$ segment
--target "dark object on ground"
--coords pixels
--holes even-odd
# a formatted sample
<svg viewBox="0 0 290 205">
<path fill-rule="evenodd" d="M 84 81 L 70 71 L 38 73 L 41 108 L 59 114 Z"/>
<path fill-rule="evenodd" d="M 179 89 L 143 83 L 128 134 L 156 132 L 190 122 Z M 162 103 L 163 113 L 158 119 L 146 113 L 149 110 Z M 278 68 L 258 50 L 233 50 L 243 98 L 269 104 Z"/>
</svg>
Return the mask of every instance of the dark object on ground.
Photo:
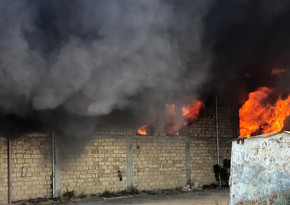
<svg viewBox="0 0 290 205">
<path fill-rule="evenodd" d="M 205 185 L 201 188 L 206 189 L 215 189 L 219 186 L 218 185 L 213 183 L 209 185 Z"/>
<path fill-rule="evenodd" d="M 75 197 L 75 191 L 74 190 L 70 191 L 67 190 L 64 194 L 63 192 L 63 197 L 68 199 L 69 201 L 70 199 Z"/>
<path fill-rule="evenodd" d="M 223 166 L 221 166 L 217 164 L 216 164 L 213 166 L 216 180 L 219 184 L 224 187 L 228 187 L 230 172 L 229 174 L 230 168 L 230 159 L 224 159 L 223 164 Z"/>
</svg>

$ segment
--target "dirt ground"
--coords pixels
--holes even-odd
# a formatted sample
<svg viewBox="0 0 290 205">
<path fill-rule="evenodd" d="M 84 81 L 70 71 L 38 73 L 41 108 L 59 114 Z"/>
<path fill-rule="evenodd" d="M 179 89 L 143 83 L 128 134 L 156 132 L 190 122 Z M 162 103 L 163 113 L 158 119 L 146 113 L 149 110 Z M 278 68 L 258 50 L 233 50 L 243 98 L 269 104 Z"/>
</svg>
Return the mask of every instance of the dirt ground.
<svg viewBox="0 0 290 205">
<path fill-rule="evenodd" d="M 224 190 L 211 190 L 191 192 L 174 194 L 169 194 L 147 195 L 139 195 L 127 197 L 121 197 L 106 199 L 99 199 L 95 201 L 91 202 L 81 202 L 67 203 L 70 205 L 138 205 L 136 204 L 145 205 L 227 205 L 229 198 L 229 194 L 228 190 L 222 189 Z"/>
</svg>

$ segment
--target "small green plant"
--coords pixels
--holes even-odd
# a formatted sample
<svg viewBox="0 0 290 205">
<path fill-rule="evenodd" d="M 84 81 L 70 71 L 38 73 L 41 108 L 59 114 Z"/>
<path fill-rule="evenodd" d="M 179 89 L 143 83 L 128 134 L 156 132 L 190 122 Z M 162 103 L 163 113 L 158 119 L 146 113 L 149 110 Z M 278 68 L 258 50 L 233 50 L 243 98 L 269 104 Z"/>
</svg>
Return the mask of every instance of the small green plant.
<svg viewBox="0 0 290 205">
<path fill-rule="evenodd" d="M 183 191 L 183 187 L 181 186 L 177 187 L 174 189 L 174 191 L 181 192 Z"/>
<path fill-rule="evenodd" d="M 87 194 L 84 194 L 82 191 L 81 195 L 80 193 L 78 197 L 81 198 L 86 198 L 87 196 Z"/>
<path fill-rule="evenodd" d="M 129 192 L 126 190 L 122 190 L 118 192 L 116 192 L 114 193 L 118 196 L 124 196 L 129 195 Z"/>
<path fill-rule="evenodd" d="M 110 198 L 115 197 L 119 196 L 118 195 L 116 192 L 112 192 L 112 191 L 105 190 L 101 195 L 100 193 L 100 197 Z"/>
<path fill-rule="evenodd" d="M 90 197 L 97 197 L 97 194 L 90 194 Z"/>
<path fill-rule="evenodd" d="M 136 195 L 140 193 L 140 191 L 135 187 L 133 187 L 129 193 L 129 194 Z"/>
<path fill-rule="evenodd" d="M 65 194 L 64 192 L 62 196 L 67 199 L 70 200 L 70 199 L 75 197 L 76 195 L 75 196 L 75 191 L 73 190 L 69 191 L 67 188 Z"/>
<path fill-rule="evenodd" d="M 116 192 L 114 192 L 106 190 L 101 194 L 98 196 L 107 198 L 116 197 L 123 196 L 132 195 L 136 195 L 140 193 L 138 189 L 133 187 L 131 191 L 124 190 Z"/>
</svg>

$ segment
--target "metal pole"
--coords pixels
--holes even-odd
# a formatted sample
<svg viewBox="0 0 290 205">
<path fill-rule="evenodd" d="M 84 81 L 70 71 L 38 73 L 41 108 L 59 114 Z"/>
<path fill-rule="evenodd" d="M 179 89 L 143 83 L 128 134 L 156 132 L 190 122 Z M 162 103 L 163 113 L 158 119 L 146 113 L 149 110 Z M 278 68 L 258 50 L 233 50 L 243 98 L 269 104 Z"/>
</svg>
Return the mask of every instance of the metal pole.
<svg viewBox="0 0 290 205">
<path fill-rule="evenodd" d="M 11 204 L 12 198 L 12 182 L 11 177 L 12 171 L 11 173 L 12 165 L 12 148 L 11 139 L 8 139 L 7 143 L 8 151 L 8 204 Z"/>
<path fill-rule="evenodd" d="M 216 94 L 215 99 L 215 111 L 216 117 L 215 115 L 216 119 L 216 142 L 217 158 L 217 164 L 220 165 L 220 154 L 219 139 L 219 129 L 218 114 L 218 99 Z M 221 188 L 221 177 L 219 172 L 219 185 Z"/>
</svg>

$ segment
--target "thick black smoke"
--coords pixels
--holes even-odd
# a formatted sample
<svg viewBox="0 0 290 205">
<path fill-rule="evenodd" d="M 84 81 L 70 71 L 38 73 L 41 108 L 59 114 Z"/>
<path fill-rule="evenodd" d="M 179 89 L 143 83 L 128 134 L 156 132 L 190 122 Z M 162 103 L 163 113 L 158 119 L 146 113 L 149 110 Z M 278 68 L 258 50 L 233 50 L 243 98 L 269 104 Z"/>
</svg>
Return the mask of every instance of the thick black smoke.
<svg viewBox="0 0 290 205">
<path fill-rule="evenodd" d="M 205 80 L 209 59 L 201 50 L 201 39 L 203 32 L 202 19 L 208 8 L 208 1 L 197 1 L 193 2 L 183 1 L 145 0 L 138 1 L 132 0 L 42 0 L 18 0 L 14 1 L 4 0 L 0 2 L 0 109 L 3 116 L 10 115 L 24 118 L 39 119 L 51 126 L 60 123 L 62 127 L 68 119 L 91 119 L 95 117 L 110 115 L 116 111 L 125 110 L 135 116 L 141 116 L 145 121 L 162 114 L 161 110 L 165 111 L 164 104 L 168 102 L 179 103 L 185 103 L 197 96 L 197 91 Z"/>
<path fill-rule="evenodd" d="M 276 87 L 280 92 L 288 93 L 290 42 L 290 3 L 285 0 L 278 1 L 244 0 L 229 1 L 223 0 L 95 0 L 18 0 L 14 1 L 4 0 L 0 2 L 0 112 L 4 120 L 6 115 L 10 121 L 21 122 L 17 119 L 29 119 L 40 122 L 46 127 L 66 128 L 68 133 L 78 133 L 75 127 L 83 127 L 88 131 L 93 130 L 95 124 L 105 119 L 112 119 L 115 123 L 134 124 L 140 120 L 145 122 L 164 117 L 164 103 L 186 104 L 191 100 L 204 94 L 219 91 L 232 91 L 236 94 L 247 83 L 252 90 L 260 86 Z M 271 75 L 273 68 L 286 71 L 281 75 Z"/>
<path fill-rule="evenodd" d="M 284 92 L 289 93 L 290 61 L 290 2 L 285 0 L 278 1 L 246 0 L 229 1 L 223 0 L 217 0 L 212 5 L 204 19 L 204 26 L 203 47 L 211 54 L 210 79 L 207 84 L 212 88 L 215 86 L 222 90 L 233 90 L 235 93 L 242 86 L 249 85 L 249 89 L 252 90 L 260 86 L 269 86 L 275 88 L 280 92 Z M 279 75 L 271 74 L 273 69 L 283 70 L 284 72 Z"/>
</svg>

